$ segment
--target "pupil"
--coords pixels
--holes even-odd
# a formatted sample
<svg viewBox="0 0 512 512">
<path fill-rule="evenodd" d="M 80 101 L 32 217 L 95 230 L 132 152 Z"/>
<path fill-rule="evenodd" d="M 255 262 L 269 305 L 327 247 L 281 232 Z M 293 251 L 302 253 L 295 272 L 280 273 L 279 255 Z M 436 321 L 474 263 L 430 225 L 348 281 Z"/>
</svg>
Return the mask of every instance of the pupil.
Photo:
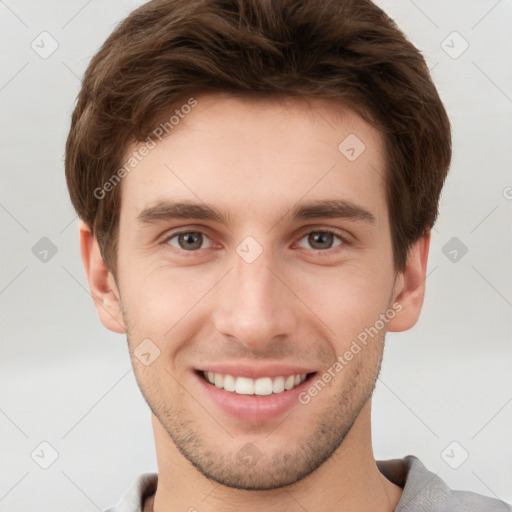
<svg viewBox="0 0 512 512">
<path fill-rule="evenodd" d="M 309 240 L 310 244 L 314 247 L 323 249 L 328 248 L 332 245 L 332 239 L 333 235 L 329 233 L 315 233 L 310 235 Z"/>
<path fill-rule="evenodd" d="M 185 249 L 190 249 L 195 250 L 200 248 L 202 244 L 202 238 L 200 233 L 187 233 L 179 235 L 179 242 L 181 247 Z"/>
</svg>

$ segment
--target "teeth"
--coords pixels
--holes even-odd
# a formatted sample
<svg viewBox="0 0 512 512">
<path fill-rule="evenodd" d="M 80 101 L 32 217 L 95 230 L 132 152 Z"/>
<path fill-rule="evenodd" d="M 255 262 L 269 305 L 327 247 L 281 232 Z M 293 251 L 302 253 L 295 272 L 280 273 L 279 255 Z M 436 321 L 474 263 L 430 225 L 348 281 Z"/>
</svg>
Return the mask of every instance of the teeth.
<svg viewBox="0 0 512 512">
<path fill-rule="evenodd" d="M 293 376 L 289 376 L 285 381 L 285 389 L 288 390 L 292 389 L 294 387 L 295 377 Z"/>
<path fill-rule="evenodd" d="M 214 374 L 214 383 L 217 388 L 219 388 L 223 389 L 224 387 L 224 376 L 221 374 Z"/>
<path fill-rule="evenodd" d="M 237 394 L 241 394 L 252 395 L 254 392 L 254 380 L 249 378 L 241 377 L 236 378 L 235 391 Z"/>
<path fill-rule="evenodd" d="M 268 377 L 260 378 L 254 381 L 254 394 L 263 396 L 272 394 L 273 390 L 273 386 L 272 379 Z"/>
<path fill-rule="evenodd" d="M 225 375 L 224 378 L 224 389 L 228 391 L 233 392 L 236 390 L 236 381 L 234 377 L 230 375 Z"/>
<path fill-rule="evenodd" d="M 202 372 L 207 381 L 216 386 L 217 388 L 243 395 L 253 395 L 264 396 L 280 393 L 286 390 L 290 390 L 301 383 L 306 379 L 307 374 L 303 374 L 291 375 L 287 377 L 279 376 L 274 378 L 266 377 L 255 379 L 244 377 L 235 377 L 231 375 L 225 375 L 212 372 Z"/>
<path fill-rule="evenodd" d="M 272 389 L 273 393 L 279 393 L 284 391 L 285 387 L 285 381 L 284 377 L 277 377 L 273 380 Z"/>
</svg>

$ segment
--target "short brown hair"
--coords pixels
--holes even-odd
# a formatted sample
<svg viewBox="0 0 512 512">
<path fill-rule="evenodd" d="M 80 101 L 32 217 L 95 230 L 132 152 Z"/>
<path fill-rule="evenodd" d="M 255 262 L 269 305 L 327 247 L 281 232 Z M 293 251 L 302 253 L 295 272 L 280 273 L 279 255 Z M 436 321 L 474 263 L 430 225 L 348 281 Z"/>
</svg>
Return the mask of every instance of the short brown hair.
<svg viewBox="0 0 512 512">
<path fill-rule="evenodd" d="M 351 108 L 383 133 L 386 151 L 386 184 L 395 268 L 403 270 L 410 246 L 433 226 L 437 216 L 439 197 L 451 160 L 451 137 L 449 120 L 421 54 L 382 10 L 367 0 L 175 0 L 152 0 L 132 12 L 112 33 L 88 66 L 73 115 L 66 147 L 65 167 L 67 183 L 72 202 L 78 214 L 90 227 L 99 244 L 102 255 L 111 270 L 115 272 L 120 204 L 120 185 L 100 199 L 95 191 L 109 180 L 121 166 L 131 144 L 146 140 L 156 125 L 187 98 L 203 93 L 221 91 L 235 94 L 263 96 L 300 96 L 332 99 Z"/>
</svg>

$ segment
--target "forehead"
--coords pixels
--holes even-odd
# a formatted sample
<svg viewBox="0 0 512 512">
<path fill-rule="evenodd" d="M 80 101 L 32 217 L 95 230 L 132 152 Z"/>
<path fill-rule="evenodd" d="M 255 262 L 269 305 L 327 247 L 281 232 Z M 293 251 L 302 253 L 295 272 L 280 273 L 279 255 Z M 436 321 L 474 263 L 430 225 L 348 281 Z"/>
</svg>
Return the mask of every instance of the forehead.
<svg viewBox="0 0 512 512">
<path fill-rule="evenodd" d="M 135 216 L 154 201 L 170 197 L 177 200 L 205 201 L 217 204 L 221 210 L 240 209 L 263 217 L 274 208 L 274 214 L 283 214 L 283 209 L 291 207 L 303 198 L 312 200 L 341 198 L 356 203 L 363 203 L 379 215 L 378 209 L 385 208 L 384 177 L 385 157 L 382 135 L 351 109 L 333 101 L 307 98 L 255 99 L 222 95 L 197 96 L 195 107 L 184 109 L 174 116 L 171 133 L 160 141 L 153 136 L 156 143 L 124 179 L 122 185 L 122 210 L 127 209 Z M 127 157 L 141 149 L 144 143 L 130 148 Z"/>
</svg>

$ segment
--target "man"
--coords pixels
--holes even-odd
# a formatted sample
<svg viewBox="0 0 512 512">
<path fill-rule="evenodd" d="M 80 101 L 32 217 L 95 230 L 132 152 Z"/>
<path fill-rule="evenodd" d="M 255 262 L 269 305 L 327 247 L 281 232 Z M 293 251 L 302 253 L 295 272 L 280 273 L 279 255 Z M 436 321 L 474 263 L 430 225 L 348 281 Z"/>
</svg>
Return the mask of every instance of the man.
<svg viewBox="0 0 512 512">
<path fill-rule="evenodd" d="M 159 474 L 142 474 L 112 512 L 267 510 L 439 511 L 511 510 L 504 502 L 469 493 L 452 491 L 414 457 L 376 463 L 371 446 L 371 397 L 380 368 L 386 331 L 404 331 L 416 324 L 423 302 L 430 232 L 437 216 L 438 200 L 451 158 L 450 124 L 422 56 L 381 10 L 369 1 L 225 0 L 153 0 L 133 12 L 109 37 L 88 68 L 73 116 L 66 149 L 66 176 L 72 201 L 81 219 L 80 234 L 83 262 L 101 322 L 111 331 L 126 333 L 136 380 L 152 413 Z"/>
</svg>

